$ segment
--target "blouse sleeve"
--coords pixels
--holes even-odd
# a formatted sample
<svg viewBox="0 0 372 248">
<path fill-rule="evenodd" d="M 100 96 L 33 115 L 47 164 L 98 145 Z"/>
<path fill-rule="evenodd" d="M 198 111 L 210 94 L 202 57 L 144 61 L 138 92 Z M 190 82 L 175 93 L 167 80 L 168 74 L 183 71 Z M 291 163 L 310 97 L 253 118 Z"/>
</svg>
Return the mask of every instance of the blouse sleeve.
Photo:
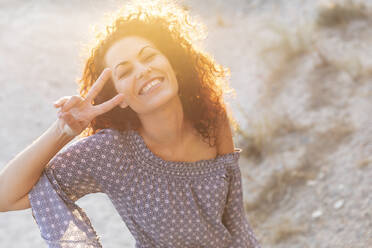
<svg viewBox="0 0 372 248">
<path fill-rule="evenodd" d="M 100 158 L 104 156 L 105 149 L 97 149 L 95 148 L 109 144 L 108 139 L 110 130 L 103 129 L 99 132 L 91 136 L 80 139 L 65 147 L 50 160 L 38 181 L 28 194 L 31 207 L 32 215 L 41 232 L 41 236 L 50 248 L 81 247 L 81 248 L 92 247 L 102 247 L 100 243 L 99 238 L 93 228 L 89 219 L 85 213 L 75 202 L 86 194 L 102 192 L 99 182 L 92 175 L 92 171 L 99 161 Z"/>
<path fill-rule="evenodd" d="M 243 205 L 243 199 L 242 182 L 241 173 L 238 162 L 231 165 L 228 175 L 229 179 L 229 186 L 226 205 L 222 218 L 222 222 L 231 234 L 233 241 L 230 247 L 239 248 L 261 248 L 247 220 Z"/>
</svg>

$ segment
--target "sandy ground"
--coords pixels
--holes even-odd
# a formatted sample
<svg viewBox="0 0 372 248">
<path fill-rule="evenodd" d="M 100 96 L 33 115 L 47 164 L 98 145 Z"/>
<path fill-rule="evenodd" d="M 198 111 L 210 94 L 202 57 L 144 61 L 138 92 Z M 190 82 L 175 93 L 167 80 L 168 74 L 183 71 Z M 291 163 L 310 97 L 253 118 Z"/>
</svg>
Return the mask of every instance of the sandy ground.
<svg viewBox="0 0 372 248">
<path fill-rule="evenodd" d="M 372 198 L 371 194 L 372 160 L 372 123 L 369 115 L 372 111 L 370 73 L 361 74 L 348 64 L 334 73 L 317 69 L 321 60 L 318 54 L 307 52 L 295 61 L 275 60 L 275 54 L 269 57 L 275 65 L 290 64 L 290 69 L 273 79 L 267 76 L 277 72 L 278 68 L 268 66 L 259 52 L 266 45 L 273 44 L 275 39 L 262 32 L 262 25 L 276 24 L 290 32 L 305 23 L 314 19 L 319 1 L 250 1 L 246 0 L 218 1 L 190 1 L 182 1 L 208 26 L 209 34 L 204 46 L 220 63 L 231 68 L 231 86 L 236 89 L 237 99 L 228 99 L 235 115 L 244 130 L 259 142 L 260 155 L 252 154 L 241 159 L 247 215 L 263 247 L 372 247 Z M 81 45 L 92 38 L 91 26 L 95 24 L 99 25 L 104 13 L 115 10 L 123 1 L 95 1 L 0 1 L 0 110 L 1 116 L 0 141 L 0 168 L 39 136 L 52 124 L 57 115 L 51 103 L 63 95 L 72 95 L 77 93 L 75 81 L 80 76 L 82 68 L 80 55 Z M 102 194 L 87 195 L 77 202 L 86 212 L 100 237 L 103 247 L 134 247 L 134 240 L 108 198 Z M 0 247 L 46 247 L 31 214 L 31 209 L 0 214 Z M 344 33 L 318 31 L 319 48 L 324 50 L 327 58 L 339 60 L 340 51 L 351 51 L 356 57 L 370 57 L 369 36 L 353 36 L 349 34 L 347 39 L 340 38 Z M 268 89 L 273 81 L 278 81 L 283 93 L 270 95 Z M 248 153 L 253 146 L 246 146 L 247 141 L 236 138 L 236 146 L 243 147 Z M 347 41 L 364 38 L 364 42 L 357 42 L 358 52 Z M 362 60 L 362 72 L 370 68 L 370 59 Z M 238 109 L 238 105 L 243 106 L 248 118 Z M 357 27 L 350 33 L 361 34 Z M 281 121 L 284 112 L 287 116 L 286 122 Z M 316 82 L 332 82 L 322 84 Z M 348 49 L 343 44 L 350 45 Z"/>
</svg>

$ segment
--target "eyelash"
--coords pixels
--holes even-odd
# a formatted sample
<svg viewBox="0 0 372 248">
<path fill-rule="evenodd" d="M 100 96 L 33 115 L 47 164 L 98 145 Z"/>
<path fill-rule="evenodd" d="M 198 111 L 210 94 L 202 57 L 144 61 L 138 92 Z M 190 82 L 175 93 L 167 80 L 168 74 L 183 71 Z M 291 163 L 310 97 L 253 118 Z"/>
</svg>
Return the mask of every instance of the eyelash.
<svg viewBox="0 0 372 248">
<path fill-rule="evenodd" d="M 146 61 L 150 58 L 154 57 L 156 54 L 152 54 L 150 55 L 145 58 L 145 62 Z"/>
<path fill-rule="evenodd" d="M 144 59 L 144 61 L 148 61 L 150 57 L 151 59 L 153 57 L 157 54 L 152 54 L 148 56 Z M 120 78 L 121 78 L 126 75 L 132 70 L 130 68 L 129 70 L 125 72 L 125 73 L 120 76 Z"/>
</svg>

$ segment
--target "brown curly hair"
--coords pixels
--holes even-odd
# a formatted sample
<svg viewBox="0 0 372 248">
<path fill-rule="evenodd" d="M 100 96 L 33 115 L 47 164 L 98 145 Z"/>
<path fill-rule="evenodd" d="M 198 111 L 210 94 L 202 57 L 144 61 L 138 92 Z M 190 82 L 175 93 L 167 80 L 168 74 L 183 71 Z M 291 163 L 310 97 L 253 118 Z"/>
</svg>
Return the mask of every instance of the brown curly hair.
<svg viewBox="0 0 372 248">
<path fill-rule="evenodd" d="M 84 98 L 105 67 L 104 56 L 110 46 L 117 41 L 129 35 L 140 36 L 152 42 L 168 59 L 175 72 L 179 87 L 179 94 L 186 119 L 190 120 L 193 126 L 204 139 L 208 139 L 208 143 L 211 147 L 216 145 L 219 120 L 228 120 L 235 132 L 237 123 L 231 116 L 223 99 L 223 93 L 235 91 L 229 87 L 227 78 L 230 74 L 230 70 L 215 62 L 213 58 L 197 46 L 197 41 L 205 38 L 204 27 L 201 22 L 191 20 L 187 8 L 179 6 L 173 2 L 169 1 L 133 1 L 122 8 L 114 17 L 113 23 L 106 26 L 105 31 L 96 34 L 96 43 L 90 51 L 90 57 L 86 60 L 82 77 L 78 82 L 80 95 Z M 94 134 L 105 128 L 112 128 L 122 131 L 130 129 L 137 129 L 141 124 L 137 114 L 129 106 L 123 109 L 116 105 L 112 110 L 96 117 L 79 136 L 84 137 Z M 115 88 L 113 82 L 109 80 L 94 100 L 92 104 L 97 105 L 109 100 L 118 93 Z"/>
</svg>

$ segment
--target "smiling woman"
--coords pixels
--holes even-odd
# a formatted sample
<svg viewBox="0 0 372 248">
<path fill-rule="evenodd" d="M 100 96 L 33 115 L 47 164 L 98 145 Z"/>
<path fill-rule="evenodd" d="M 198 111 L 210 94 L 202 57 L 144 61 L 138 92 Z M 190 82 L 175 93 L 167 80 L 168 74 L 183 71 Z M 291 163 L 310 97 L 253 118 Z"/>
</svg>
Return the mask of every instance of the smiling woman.
<svg viewBox="0 0 372 248">
<path fill-rule="evenodd" d="M 107 51 L 105 57 L 105 66 L 113 69 L 113 75 L 112 79 L 117 92 L 121 93 L 125 96 L 125 100 L 119 106 L 123 108 L 129 106 L 136 113 L 139 119 L 143 119 L 143 115 L 148 115 L 166 104 L 170 104 L 176 108 L 177 105 L 178 82 L 174 71 L 166 56 L 161 53 L 150 41 L 138 36 L 126 36 L 113 44 Z M 178 104 L 181 105 L 179 99 Z"/>
<path fill-rule="evenodd" d="M 229 115 L 222 97 L 228 87 L 227 70 L 213 60 L 208 54 L 197 48 L 194 40 L 202 33 L 198 23 L 192 21 L 188 12 L 171 1 L 139 1 L 125 6 L 122 12 L 91 49 L 91 56 L 87 59 L 80 85 L 80 96 L 62 97 L 54 106 L 61 107 L 58 121 L 27 150 L 8 165 L 1 175 L 0 193 L 6 196 L 0 202 L 1 210 L 18 209 L 20 204 L 27 207 L 27 194 L 33 216 L 40 229 L 42 237 L 50 247 L 102 247 L 99 238 L 84 211 L 76 204 L 77 200 L 88 194 L 102 192 L 108 196 L 135 239 L 137 248 L 152 247 L 202 247 L 225 248 L 229 247 L 256 248 L 260 247 L 246 218 L 244 210 L 241 173 L 238 162 L 242 149 L 234 147 L 230 123 L 233 119 Z M 63 146 L 79 133 L 81 138 L 67 147 Z M 73 135 L 65 134 L 66 125 Z M 18 171 L 23 171 L 24 176 L 18 177 Z"/>
<path fill-rule="evenodd" d="M 216 135 L 218 131 L 218 119 L 228 118 L 233 128 L 236 129 L 236 122 L 228 111 L 223 100 L 223 94 L 235 91 L 228 86 L 229 70 L 216 62 L 208 53 L 198 48 L 197 43 L 206 36 L 205 27 L 202 23 L 193 20 L 187 11 L 169 1 L 141 1 L 141 4 L 134 2 L 125 6 L 111 19 L 115 20 L 106 26 L 105 32 L 97 34 L 98 39 L 91 49 L 91 56 L 87 59 L 83 75 L 80 81 L 80 92 L 83 97 L 106 66 L 113 69 L 115 77 L 107 83 L 95 100 L 95 104 L 99 104 L 108 100 L 125 87 L 135 87 L 131 90 L 139 90 L 134 82 L 128 83 L 139 71 L 149 68 L 154 70 L 147 77 L 167 73 L 168 79 L 166 83 L 160 87 L 168 86 L 173 88 L 178 87 L 178 99 L 181 103 L 184 117 L 210 146 L 214 146 L 217 141 Z M 131 128 L 138 129 L 146 125 L 139 115 L 155 109 L 170 98 L 172 93 L 168 93 L 168 98 L 158 95 L 138 101 L 141 98 L 134 98 L 136 91 L 132 95 L 125 91 L 126 97 L 122 107 L 115 107 L 110 111 L 94 119 L 89 126 L 80 136 L 84 137 L 93 134 L 103 128 L 112 127 L 123 131 Z M 161 66 L 166 66 L 165 71 L 161 72 L 154 63 L 161 63 Z M 167 95 L 166 91 L 160 94 Z M 172 88 L 166 87 L 165 91 Z M 152 104 L 159 100 L 158 104 Z"/>
</svg>

